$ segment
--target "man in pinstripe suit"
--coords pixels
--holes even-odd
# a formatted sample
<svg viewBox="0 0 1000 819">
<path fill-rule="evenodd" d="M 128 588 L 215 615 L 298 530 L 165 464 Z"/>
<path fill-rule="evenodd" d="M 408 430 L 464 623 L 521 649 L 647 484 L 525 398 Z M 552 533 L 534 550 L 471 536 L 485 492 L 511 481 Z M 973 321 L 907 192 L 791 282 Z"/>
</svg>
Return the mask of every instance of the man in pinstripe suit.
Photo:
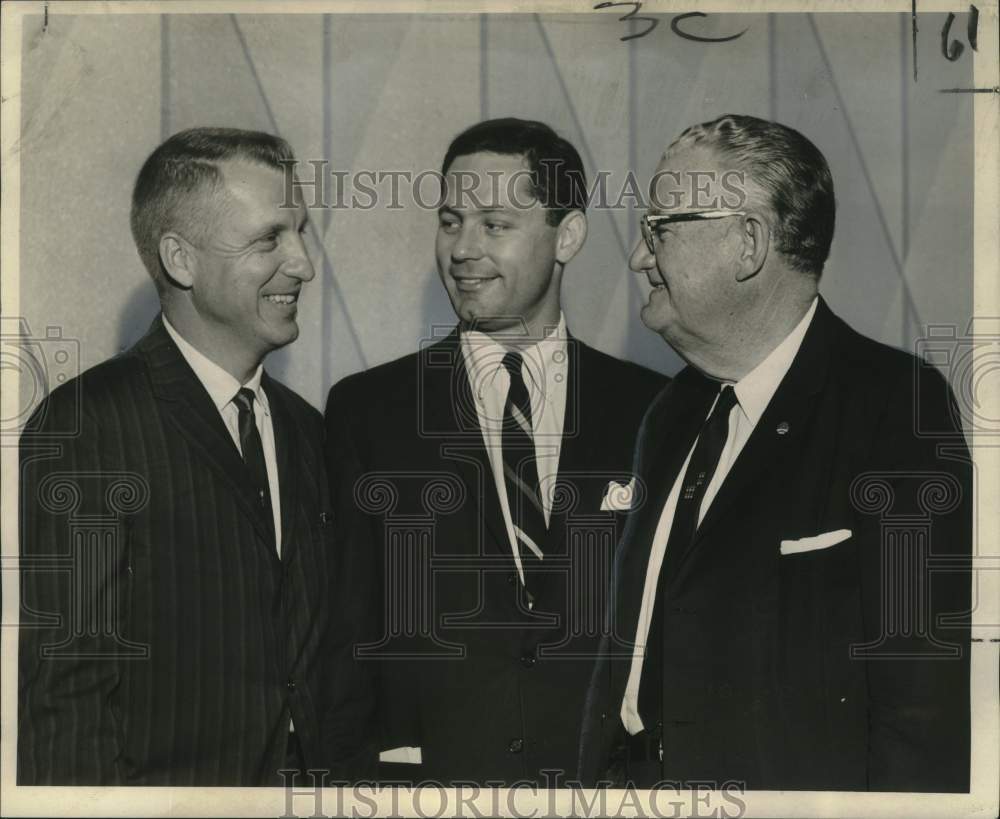
<svg viewBox="0 0 1000 819">
<path fill-rule="evenodd" d="M 18 783 L 24 785 L 281 785 L 280 769 L 327 768 L 335 779 L 362 776 L 373 757 L 367 750 L 368 691 L 349 661 L 353 632 L 343 615 L 322 456 L 320 415 L 298 396 L 262 371 L 265 354 L 297 338 L 296 306 L 300 288 L 315 275 L 303 243 L 305 208 L 284 206 L 282 162 L 293 158 L 287 142 L 260 132 L 199 128 L 176 134 L 155 150 L 141 169 L 133 194 L 131 224 L 139 253 L 156 286 L 163 311 L 136 346 L 55 390 L 34 413 L 21 440 L 21 527 L 22 587 L 19 671 Z"/>
</svg>

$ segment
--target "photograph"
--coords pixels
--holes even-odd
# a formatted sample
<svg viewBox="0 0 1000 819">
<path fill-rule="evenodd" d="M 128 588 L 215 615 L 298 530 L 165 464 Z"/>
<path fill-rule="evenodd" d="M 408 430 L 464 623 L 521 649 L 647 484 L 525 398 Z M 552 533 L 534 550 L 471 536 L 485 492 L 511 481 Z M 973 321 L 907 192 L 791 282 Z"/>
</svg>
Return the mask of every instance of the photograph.
<svg viewBox="0 0 1000 819">
<path fill-rule="evenodd" d="M 833 0 L 291 0 L 11 0 L 0 5 L 0 380 L 0 582 L 0 783 L 4 816 L 995 817 L 1000 809 L 1000 114 L 999 3 Z"/>
</svg>

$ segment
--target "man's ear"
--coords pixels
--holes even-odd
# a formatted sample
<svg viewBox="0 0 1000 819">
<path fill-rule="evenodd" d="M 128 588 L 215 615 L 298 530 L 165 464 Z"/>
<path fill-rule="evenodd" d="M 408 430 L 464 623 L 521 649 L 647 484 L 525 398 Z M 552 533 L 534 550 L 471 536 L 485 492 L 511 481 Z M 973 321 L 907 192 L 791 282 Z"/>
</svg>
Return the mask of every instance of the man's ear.
<svg viewBox="0 0 1000 819">
<path fill-rule="evenodd" d="M 743 219 L 741 230 L 741 244 L 736 279 L 739 283 L 755 276 L 762 268 L 769 252 L 771 237 L 770 229 L 768 223 L 762 214 L 756 211 L 749 211 Z"/>
<path fill-rule="evenodd" d="M 564 216 L 557 228 L 556 247 L 556 260 L 564 266 L 577 254 L 584 244 L 587 234 L 587 220 L 585 214 L 578 210 L 572 210 Z"/>
<path fill-rule="evenodd" d="M 179 234 L 172 232 L 166 232 L 161 237 L 159 243 L 159 254 L 162 265 L 173 284 L 185 289 L 190 289 L 193 285 L 196 261 L 192 246 Z"/>
</svg>

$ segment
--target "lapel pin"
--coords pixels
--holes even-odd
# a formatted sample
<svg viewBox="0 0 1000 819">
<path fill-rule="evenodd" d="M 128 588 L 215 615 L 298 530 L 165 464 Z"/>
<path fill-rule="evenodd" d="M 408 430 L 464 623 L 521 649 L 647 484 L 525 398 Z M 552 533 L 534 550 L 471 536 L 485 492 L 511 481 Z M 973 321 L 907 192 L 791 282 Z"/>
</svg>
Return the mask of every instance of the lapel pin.
<svg viewBox="0 0 1000 819">
<path fill-rule="evenodd" d="M 776 431 L 778 435 L 785 435 L 790 431 L 790 426 L 787 421 L 782 421 L 777 425 Z"/>
</svg>

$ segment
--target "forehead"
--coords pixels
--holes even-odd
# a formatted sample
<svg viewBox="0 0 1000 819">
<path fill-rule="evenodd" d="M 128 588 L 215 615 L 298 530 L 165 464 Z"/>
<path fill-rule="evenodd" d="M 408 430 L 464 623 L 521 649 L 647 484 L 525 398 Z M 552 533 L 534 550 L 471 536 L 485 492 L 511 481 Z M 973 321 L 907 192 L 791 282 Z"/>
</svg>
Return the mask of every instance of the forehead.
<svg viewBox="0 0 1000 819">
<path fill-rule="evenodd" d="M 456 157 L 445 175 L 445 204 L 454 210 L 471 210 L 481 208 L 500 208 L 509 209 L 529 207 L 538 204 L 532 193 L 530 169 L 523 156 L 479 152 Z"/>
<path fill-rule="evenodd" d="M 284 212 L 293 215 L 301 204 L 300 191 L 296 191 L 291 203 L 285 201 L 286 189 L 284 171 L 257 163 L 239 160 L 228 160 L 218 163 L 222 175 L 228 210 L 233 213 L 243 215 L 249 218 L 261 214 L 273 215 Z M 295 208 L 281 206 L 295 203 Z"/>
<path fill-rule="evenodd" d="M 741 173 L 735 161 L 707 145 L 696 144 L 679 146 L 668 150 L 661 159 L 650 182 L 650 212 L 665 212 L 705 208 L 705 202 L 717 201 L 720 195 L 739 183 Z"/>
</svg>

